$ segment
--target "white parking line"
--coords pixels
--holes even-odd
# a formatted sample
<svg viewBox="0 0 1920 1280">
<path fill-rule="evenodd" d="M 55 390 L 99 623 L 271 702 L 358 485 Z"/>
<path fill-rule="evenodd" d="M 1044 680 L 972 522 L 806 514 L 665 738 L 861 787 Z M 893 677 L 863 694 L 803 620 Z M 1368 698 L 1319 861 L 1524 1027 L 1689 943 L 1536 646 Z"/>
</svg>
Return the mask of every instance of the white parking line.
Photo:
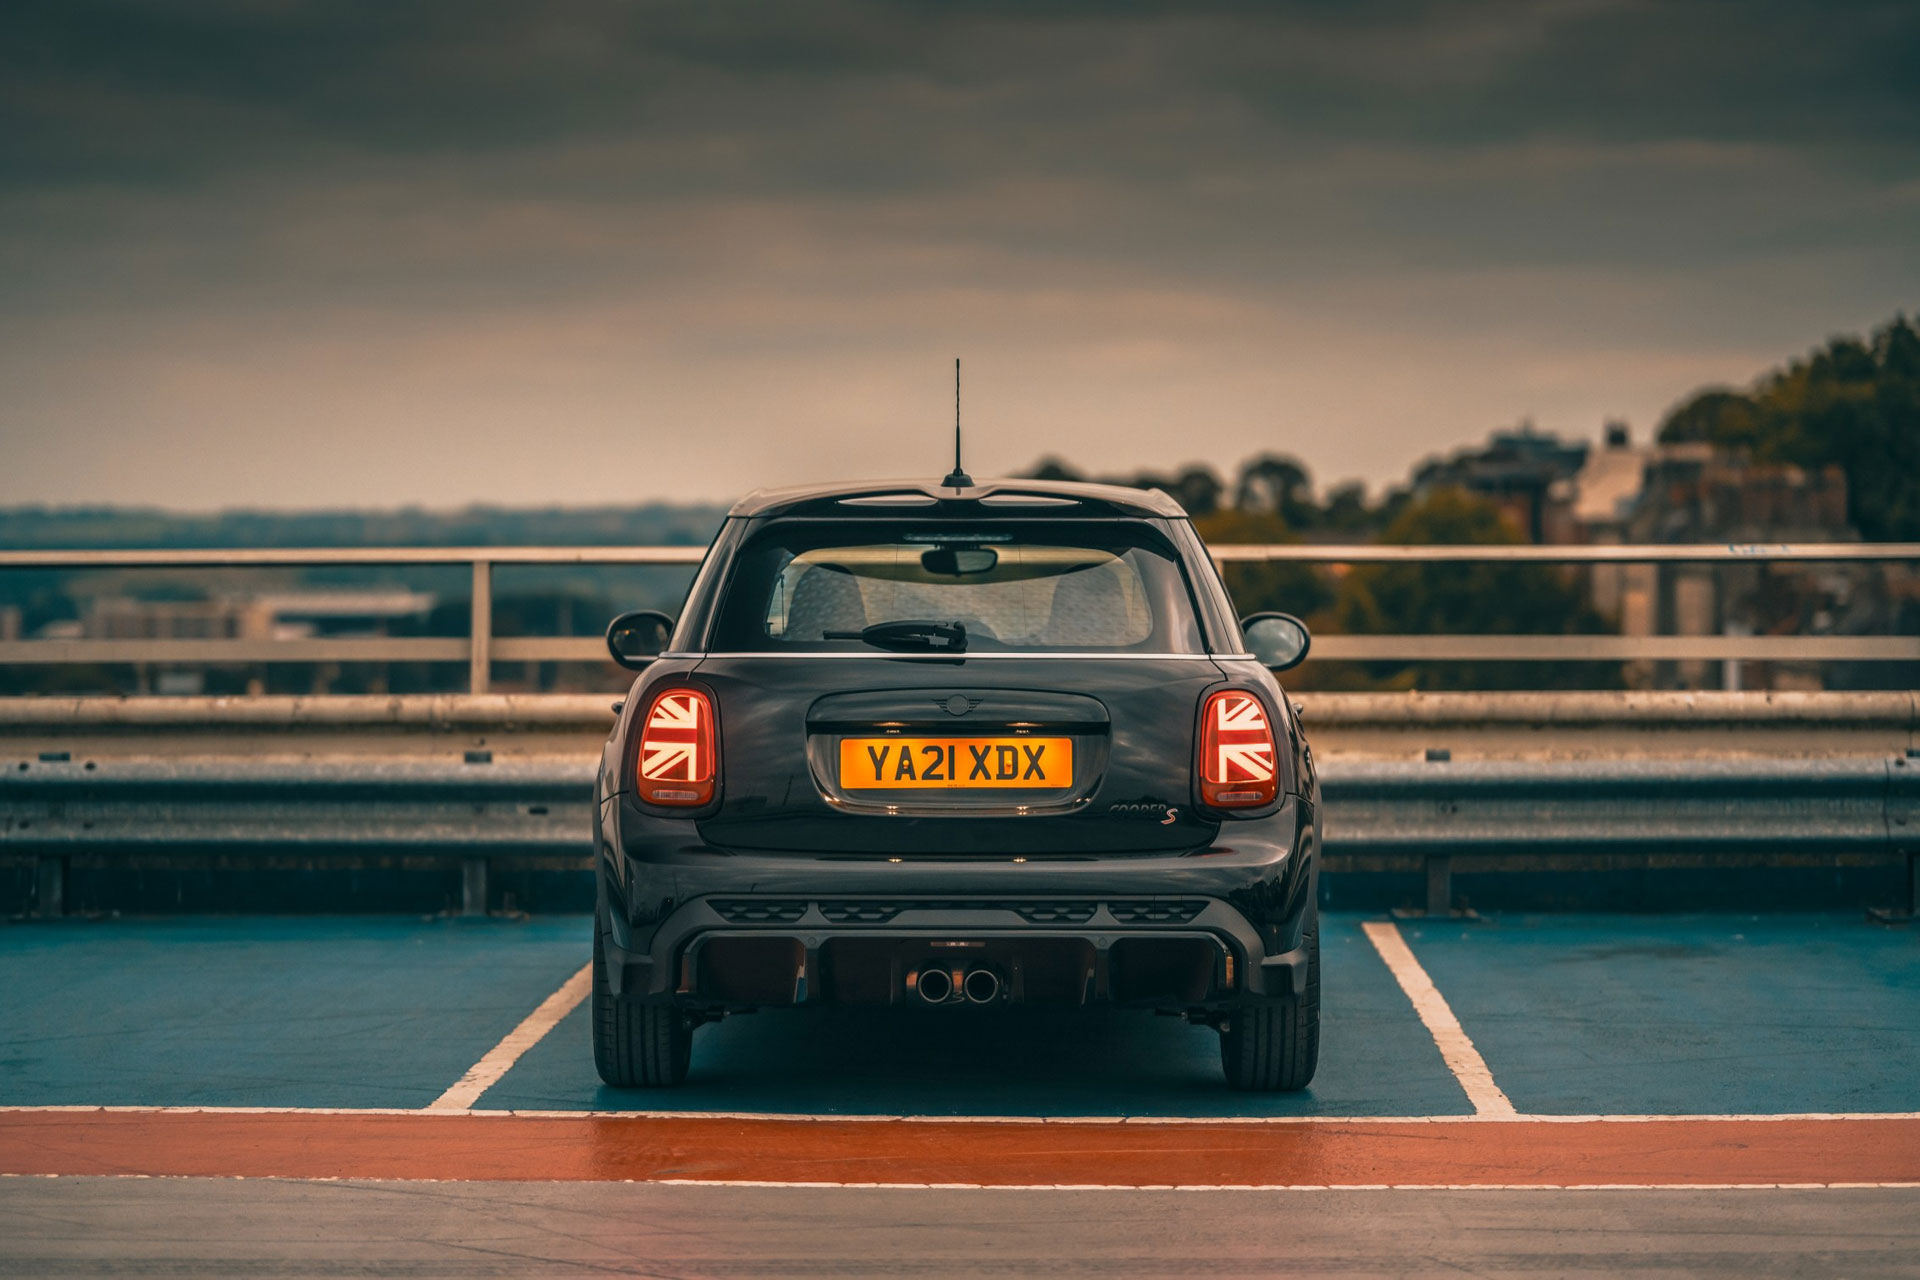
<svg viewBox="0 0 1920 1280">
<path fill-rule="evenodd" d="M 591 988 L 591 965 L 584 965 L 464 1074 L 461 1079 L 424 1109 L 431 1112 L 465 1111 L 506 1074 L 524 1054 L 536 1044 L 586 997 Z"/>
<path fill-rule="evenodd" d="M 1392 922 L 1366 922 L 1363 926 L 1367 936 L 1407 996 L 1437 1046 L 1447 1067 L 1455 1076 L 1479 1116 L 1507 1119 L 1518 1115 L 1512 1103 L 1494 1081 L 1486 1063 L 1464 1031 L 1453 1012 Z"/>
<path fill-rule="evenodd" d="M 1690 1191 L 1920 1189 L 1920 1182 L 1900 1181 L 1885 1182 L 1717 1183 L 1496 1183 L 1160 1184 L 1012 1184 L 872 1182 L 828 1182 L 659 1178 L 646 1181 L 663 1186 L 751 1188 L 1003 1191 L 1178 1192 L 1443 1191 Z"/>
<path fill-rule="evenodd" d="M 1552 1183 L 1410 1183 L 1072 1184 L 1057 1183 L 1001 1184 L 862 1181 L 858 1182 L 664 1178 L 620 1179 L 627 1185 L 728 1189 L 1038 1192 L 1391 1192 L 1414 1191 L 1485 1192 L 1704 1192 L 1920 1190 L 1920 1181 Z M 410 1185 L 420 1184 L 474 1186 L 472 1179 L 334 1175 L 311 1177 L 269 1175 L 106 1173 L 66 1174 L 0 1172 L 0 1181 L 86 1182 L 112 1180 L 166 1182 L 248 1181 L 293 1184 Z"/>
<path fill-rule="evenodd" d="M 1602 1123 L 1657 1124 L 1677 1123 L 1863 1122 L 1920 1120 L 1920 1112 L 1681 1113 L 1651 1114 L 1536 1113 L 1419 1115 L 1265 1114 L 1225 1115 L 1045 1115 L 915 1114 L 563 1109 L 488 1109 L 454 1108 L 434 1110 L 440 1116 L 579 1120 L 688 1121 L 933 1125 L 1157 1126 L 1400 1126 L 1410 1124 L 1463 1125 L 1510 1121 L 1578 1125 Z M 424 1114 L 420 1108 L 129 1104 L 0 1104 L 0 1116 L 19 1113 L 116 1114 L 298 1115 L 360 1116 Z"/>
</svg>

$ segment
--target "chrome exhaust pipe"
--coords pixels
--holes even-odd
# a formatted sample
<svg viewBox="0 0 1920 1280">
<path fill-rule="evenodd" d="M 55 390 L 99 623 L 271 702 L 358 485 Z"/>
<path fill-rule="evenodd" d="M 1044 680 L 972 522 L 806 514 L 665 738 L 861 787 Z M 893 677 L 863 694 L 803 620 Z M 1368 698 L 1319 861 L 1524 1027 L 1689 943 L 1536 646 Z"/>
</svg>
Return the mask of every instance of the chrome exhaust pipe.
<svg viewBox="0 0 1920 1280">
<path fill-rule="evenodd" d="M 953 996 L 953 981 L 951 976 L 945 969 L 930 966 L 921 970 L 918 975 L 916 986 L 919 996 L 929 1004 L 941 1004 L 946 1002 Z"/>
<path fill-rule="evenodd" d="M 1001 983 L 999 977 L 994 971 L 984 968 L 978 968 L 968 972 L 965 976 L 962 988 L 966 1000 L 975 1004 L 987 1004 L 993 1002 L 1000 995 Z"/>
</svg>

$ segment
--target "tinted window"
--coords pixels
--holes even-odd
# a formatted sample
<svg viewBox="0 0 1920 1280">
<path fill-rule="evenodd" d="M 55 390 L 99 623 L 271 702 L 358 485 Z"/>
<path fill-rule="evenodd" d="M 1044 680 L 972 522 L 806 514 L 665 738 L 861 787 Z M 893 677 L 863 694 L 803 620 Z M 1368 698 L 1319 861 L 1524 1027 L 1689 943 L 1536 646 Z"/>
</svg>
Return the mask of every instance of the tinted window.
<svg viewBox="0 0 1920 1280">
<path fill-rule="evenodd" d="M 947 526 L 902 522 L 796 523 L 773 524 L 752 537 L 735 560 L 712 650 L 738 652 L 778 650 L 869 651 L 860 640 L 836 634 L 903 619 L 962 623 L 969 651 L 1203 652 L 1191 600 L 1173 549 L 1149 526 L 1114 522 L 1058 522 L 1045 525 L 992 524 Z"/>
</svg>

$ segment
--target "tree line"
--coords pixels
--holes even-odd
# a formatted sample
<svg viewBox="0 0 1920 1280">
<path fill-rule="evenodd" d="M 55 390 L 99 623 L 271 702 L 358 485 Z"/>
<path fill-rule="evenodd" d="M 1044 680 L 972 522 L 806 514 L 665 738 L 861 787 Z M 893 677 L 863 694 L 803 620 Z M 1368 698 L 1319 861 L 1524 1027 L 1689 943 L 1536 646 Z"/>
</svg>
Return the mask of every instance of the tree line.
<svg viewBox="0 0 1920 1280">
<path fill-rule="evenodd" d="M 1607 630 L 1605 622 L 1587 605 L 1578 577 L 1556 567 L 1533 564 L 1409 564 L 1334 566 L 1231 563 L 1223 572 L 1240 613 L 1277 609 L 1301 616 L 1315 632 L 1334 634 L 1566 634 Z M 1134 487 L 1163 489 L 1189 510 L 1197 530 L 1209 543 L 1295 543 L 1307 534 L 1344 541 L 1442 545 L 1515 544 L 1525 539 L 1496 505 L 1456 487 L 1419 494 L 1398 488 L 1371 503 L 1359 483 L 1337 487 L 1318 501 L 1307 466 L 1290 455 L 1263 453 L 1240 464 L 1230 484 L 1209 468 L 1197 464 L 1168 475 L 1149 472 L 1091 478 Z M 1617 665 L 1588 670 L 1571 664 L 1424 663 L 1317 661 L 1289 676 L 1290 688 L 1357 690 L 1613 687 L 1621 680 Z M 1056 457 L 1029 469 L 1028 478 L 1066 480 L 1089 478 Z"/>
<path fill-rule="evenodd" d="M 1863 537 L 1874 540 L 1920 540 L 1920 330 L 1902 314 L 1866 336 L 1837 336 L 1805 356 L 1770 369 L 1747 388 L 1709 387 L 1687 397 L 1663 418 L 1656 437 L 1663 444 L 1706 443 L 1757 463 L 1842 468 L 1847 481 L 1849 521 Z M 1225 575 L 1240 610 L 1282 609 L 1303 616 L 1315 630 L 1336 633 L 1442 634 L 1447 633 L 1571 634 L 1612 629 L 1588 604 L 1579 573 L 1542 565 L 1360 565 L 1345 569 L 1288 564 L 1231 565 Z M 1305 539 L 1400 544 L 1503 544 L 1527 540 L 1494 503 L 1458 488 L 1395 487 L 1373 501 L 1356 481 L 1317 495 L 1309 469 L 1297 456 L 1267 451 L 1241 462 L 1228 478 L 1200 463 L 1169 471 L 1087 475 L 1057 456 L 1044 459 L 1025 474 L 1030 478 L 1097 481 L 1166 491 L 1187 510 L 1206 539 L 1223 543 L 1286 543 Z M 1312 663 L 1292 679 L 1299 688 L 1402 688 L 1599 687 L 1618 682 L 1618 667 L 1582 669 L 1572 664 Z"/>
<path fill-rule="evenodd" d="M 1657 434 L 1662 443 L 1703 442 L 1769 463 L 1786 463 L 1811 469 L 1837 464 L 1846 475 L 1849 521 L 1867 540 L 1920 541 L 1920 330 L 1902 314 L 1865 337 L 1838 336 L 1806 356 L 1769 371 L 1745 390 L 1717 386 L 1699 391 L 1668 413 Z"/>
</svg>

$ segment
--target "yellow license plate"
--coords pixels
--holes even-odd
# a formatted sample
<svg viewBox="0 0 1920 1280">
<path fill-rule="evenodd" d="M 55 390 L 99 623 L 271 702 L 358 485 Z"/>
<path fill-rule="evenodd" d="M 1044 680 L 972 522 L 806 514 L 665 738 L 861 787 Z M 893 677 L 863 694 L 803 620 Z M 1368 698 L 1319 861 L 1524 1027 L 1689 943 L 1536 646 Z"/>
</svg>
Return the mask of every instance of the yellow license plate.
<svg viewBox="0 0 1920 1280">
<path fill-rule="evenodd" d="M 840 786 L 851 789 L 905 788 L 1068 788 L 1073 782 L 1072 739 L 1061 737 L 1027 738 L 845 738 L 840 745 Z"/>
</svg>

